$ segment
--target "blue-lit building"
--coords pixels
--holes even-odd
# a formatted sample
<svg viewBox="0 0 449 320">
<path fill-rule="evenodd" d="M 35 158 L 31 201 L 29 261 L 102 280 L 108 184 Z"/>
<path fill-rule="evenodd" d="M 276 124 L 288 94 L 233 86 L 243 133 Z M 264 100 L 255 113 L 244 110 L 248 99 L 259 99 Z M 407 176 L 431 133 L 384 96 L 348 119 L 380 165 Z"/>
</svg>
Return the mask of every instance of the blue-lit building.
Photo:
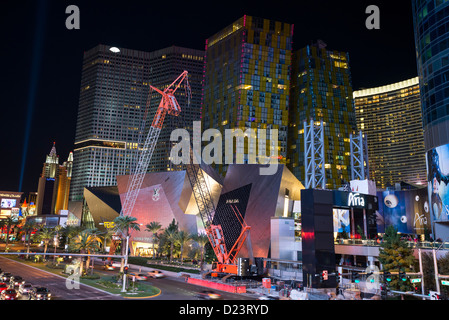
<svg viewBox="0 0 449 320">
<path fill-rule="evenodd" d="M 425 147 L 427 151 L 439 146 L 449 143 L 449 1 L 441 0 L 412 0 L 414 28 L 417 62 L 421 93 L 421 101 L 423 116 L 423 126 L 425 133 Z"/>
<path fill-rule="evenodd" d="M 449 238 L 449 123 L 449 0 L 412 0 L 415 41 L 418 72 L 420 85 L 424 135 L 427 166 L 427 179 L 430 216 L 432 220 L 432 232 L 435 237 Z"/>
</svg>

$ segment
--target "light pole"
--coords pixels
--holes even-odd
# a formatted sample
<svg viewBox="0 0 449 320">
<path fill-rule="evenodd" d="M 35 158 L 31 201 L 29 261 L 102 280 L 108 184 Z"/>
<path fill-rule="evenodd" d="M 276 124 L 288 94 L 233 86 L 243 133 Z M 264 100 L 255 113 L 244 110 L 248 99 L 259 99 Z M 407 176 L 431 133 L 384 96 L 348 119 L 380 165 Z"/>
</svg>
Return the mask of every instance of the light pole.
<svg viewBox="0 0 449 320">
<path fill-rule="evenodd" d="M 129 241 L 129 235 L 126 236 L 126 241 L 124 259 L 124 263 L 123 276 L 123 280 L 122 291 L 120 292 L 126 292 L 126 288 L 127 274 L 125 274 L 125 267 L 126 267 L 128 263 L 128 259 Z"/>
</svg>

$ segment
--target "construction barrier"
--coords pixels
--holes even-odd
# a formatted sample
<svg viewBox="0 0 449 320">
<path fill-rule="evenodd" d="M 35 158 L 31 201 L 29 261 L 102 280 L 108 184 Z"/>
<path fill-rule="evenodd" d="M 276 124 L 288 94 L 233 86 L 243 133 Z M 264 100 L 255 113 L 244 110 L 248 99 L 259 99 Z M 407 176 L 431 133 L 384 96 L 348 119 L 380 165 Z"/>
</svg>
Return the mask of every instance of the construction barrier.
<svg viewBox="0 0 449 320">
<path fill-rule="evenodd" d="M 246 286 L 236 286 L 228 284 L 216 282 L 200 279 L 190 277 L 187 279 L 187 283 L 191 283 L 192 284 L 206 287 L 211 289 L 215 289 L 228 292 L 235 293 L 246 293 Z"/>
</svg>

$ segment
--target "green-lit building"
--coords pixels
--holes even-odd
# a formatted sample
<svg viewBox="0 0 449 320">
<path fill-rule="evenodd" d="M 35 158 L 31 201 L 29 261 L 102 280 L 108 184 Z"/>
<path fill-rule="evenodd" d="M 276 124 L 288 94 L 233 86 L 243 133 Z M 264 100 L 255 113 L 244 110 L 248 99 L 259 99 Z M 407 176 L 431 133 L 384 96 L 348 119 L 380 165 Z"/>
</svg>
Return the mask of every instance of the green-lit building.
<svg viewBox="0 0 449 320">
<path fill-rule="evenodd" d="M 289 167 L 296 177 L 304 184 L 305 179 L 304 152 L 304 121 L 314 120 L 316 122 L 323 121 L 324 125 L 326 188 L 335 189 L 350 181 L 350 134 L 357 131 L 355 112 L 353 100 L 352 85 L 348 53 L 344 52 L 328 50 L 325 43 L 319 40 L 317 42 L 307 46 L 293 53 L 288 140 L 288 151 Z"/>
<path fill-rule="evenodd" d="M 206 51 L 202 111 L 202 129 L 214 128 L 219 130 L 223 135 L 226 129 L 240 128 L 244 131 L 248 128 L 259 129 L 278 129 L 278 152 L 281 163 L 286 161 L 287 148 L 288 113 L 289 99 L 291 54 L 293 25 L 286 23 L 245 15 L 206 40 Z M 222 164 L 214 167 L 222 173 L 227 170 L 224 159 Z M 248 162 L 248 145 L 245 141 L 244 154 L 244 161 Z"/>
</svg>

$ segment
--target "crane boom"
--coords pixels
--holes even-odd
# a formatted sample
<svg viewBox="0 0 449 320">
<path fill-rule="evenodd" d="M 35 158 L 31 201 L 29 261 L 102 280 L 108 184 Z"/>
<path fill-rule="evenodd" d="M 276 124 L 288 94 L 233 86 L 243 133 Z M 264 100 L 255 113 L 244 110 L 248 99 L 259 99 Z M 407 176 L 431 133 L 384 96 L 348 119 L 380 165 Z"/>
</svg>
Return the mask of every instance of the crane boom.
<svg viewBox="0 0 449 320">
<path fill-rule="evenodd" d="M 181 109 L 174 95 L 174 94 L 181 85 L 181 84 L 186 78 L 188 87 L 188 72 L 184 71 L 182 74 L 163 91 L 162 91 L 155 87 L 150 86 L 151 89 L 156 91 L 162 95 L 162 98 L 155 115 L 152 124 L 149 129 L 147 136 L 141 151 L 135 171 L 131 178 L 131 182 L 128 185 L 126 197 L 120 214 L 125 216 L 127 215 L 131 215 L 133 208 L 152 157 L 156 145 L 160 134 L 165 117 L 167 113 L 173 115 L 178 116 L 181 111 Z"/>
</svg>

